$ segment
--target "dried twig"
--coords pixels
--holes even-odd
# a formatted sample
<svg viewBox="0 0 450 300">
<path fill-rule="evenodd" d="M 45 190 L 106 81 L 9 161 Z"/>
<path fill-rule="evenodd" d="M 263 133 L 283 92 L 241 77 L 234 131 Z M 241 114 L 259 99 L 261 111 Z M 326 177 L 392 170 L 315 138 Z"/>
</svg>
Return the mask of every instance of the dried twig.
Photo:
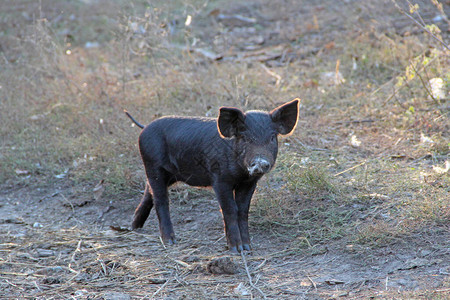
<svg viewBox="0 0 450 300">
<path fill-rule="evenodd" d="M 346 124 L 363 123 L 369 123 L 376 122 L 376 120 L 370 119 L 363 119 L 361 120 L 356 120 L 344 121 L 340 121 L 333 123 L 337 125 Z"/>
<path fill-rule="evenodd" d="M 263 262 L 258 265 L 258 266 L 254 269 L 257 270 L 261 268 L 267 263 L 267 259 L 264 259 Z"/>
<path fill-rule="evenodd" d="M 39 291 L 39 292 L 43 292 L 43 291 L 39 286 L 35 280 L 34 282 L 33 282 L 36 287 Z"/>
<path fill-rule="evenodd" d="M 155 293 L 154 292 L 151 298 L 152 299 L 154 299 L 157 294 L 166 287 L 171 280 L 167 280 Z"/>
<path fill-rule="evenodd" d="M 75 213 L 74 209 L 74 205 L 61 193 L 59 193 L 65 202 L 67 202 L 71 208 L 72 212 L 73 215 Z"/>
<path fill-rule="evenodd" d="M 275 78 L 276 78 L 276 82 L 275 84 L 277 87 L 281 83 L 282 77 L 276 73 L 272 71 L 266 66 L 262 63 L 263 64 L 260 64 L 263 69 L 271 76 Z"/>
<path fill-rule="evenodd" d="M 99 257 L 98 261 L 100 264 L 102 268 L 102 270 L 105 276 L 108 276 L 107 268 L 103 260 L 104 259 L 100 259 Z"/>
<path fill-rule="evenodd" d="M 317 292 L 317 286 L 315 282 L 309 277 L 311 276 L 306 275 L 307 277 L 310 281 L 314 287 Z"/>
<path fill-rule="evenodd" d="M 249 281 L 250 286 L 254 289 L 258 291 L 262 296 L 265 299 L 267 299 L 266 295 L 253 283 L 252 278 L 249 271 L 247 263 L 245 256 L 244 251 L 241 251 L 241 255 L 244 265 Z"/>
<path fill-rule="evenodd" d="M 71 266 L 74 261 L 75 263 L 75 257 L 78 252 L 81 252 L 81 245 L 82 241 L 81 238 L 78 242 L 77 247 L 73 253 L 70 260 L 68 267 L 71 270 L 73 270 Z"/>
<path fill-rule="evenodd" d="M 10 285 L 15 287 L 16 288 L 20 289 L 20 290 L 24 291 L 25 289 L 15 284 L 10 282 L 8 279 L 4 279 L 6 283 L 10 284 Z"/>
<path fill-rule="evenodd" d="M 167 249 L 166 245 L 165 245 L 163 240 L 161 236 L 159 236 L 159 239 L 164 249 Z"/>
<path fill-rule="evenodd" d="M 171 258 L 172 257 L 167 257 L 171 260 L 179 265 L 183 266 L 184 267 L 189 268 L 192 266 L 187 263 L 183 261 Z"/>
<path fill-rule="evenodd" d="M 365 164 L 368 161 L 363 161 L 363 162 L 347 169 L 338 173 L 334 174 L 335 177 L 345 173 L 354 169 Z"/>
<path fill-rule="evenodd" d="M 0 275 L 5 275 L 20 276 L 29 276 L 29 273 L 25 273 L 11 272 L 0 271 Z"/>
<path fill-rule="evenodd" d="M 399 11 L 410 19 L 414 22 L 431 36 L 437 41 L 443 45 L 447 50 L 450 50 L 450 47 L 443 41 L 438 37 L 435 35 L 423 25 L 399 6 L 395 0 L 392 0 L 394 4 Z"/>
<path fill-rule="evenodd" d="M 407 85 L 405 84 L 411 80 L 407 80 L 404 85 L 401 86 L 396 90 L 394 86 L 394 91 L 383 101 L 382 106 L 385 106 L 392 98 L 396 97 L 396 94 Z M 429 65 L 436 60 L 439 56 L 434 56 L 436 57 L 431 58 L 426 65 L 422 65 L 420 69 L 417 70 L 417 72 L 421 72 L 421 71 L 425 70 L 426 66 Z M 370 96 L 372 96 L 377 92 L 378 92 L 380 88 L 397 78 L 397 76 L 393 77 L 393 78 L 386 82 L 372 93 Z M 403 105 L 396 99 L 399 105 L 403 107 Z M 423 55 L 425 53 L 423 53 L 419 55 Z"/>
<path fill-rule="evenodd" d="M 422 84 L 425 89 L 427 93 L 435 102 L 439 103 L 439 101 L 434 97 L 432 93 L 427 86 L 427 85 L 422 77 L 415 67 L 413 62 L 411 60 L 410 64 L 413 69 L 415 73 L 419 78 L 421 80 Z"/>
</svg>

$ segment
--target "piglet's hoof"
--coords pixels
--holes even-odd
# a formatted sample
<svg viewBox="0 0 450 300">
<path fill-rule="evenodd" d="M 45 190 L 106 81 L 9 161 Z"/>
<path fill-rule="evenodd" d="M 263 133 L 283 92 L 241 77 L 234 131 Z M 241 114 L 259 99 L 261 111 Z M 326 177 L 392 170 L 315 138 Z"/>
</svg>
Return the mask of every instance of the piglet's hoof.
<svg viewBox="0 0 450 300">
<path fill-rule="evenodd" d="M 243 250 L 250 251 L 251 251 L 251 246 L 248 244 L 243 244 Z"/>
<path fill-rule="evenodd" d="M 140 222 L 133 221 L 132 226 L 131 225 L 132 230 L 137 230 L 142 228 L 143 227 L 143 223 L 138 223 Z"/>
<path fill-rule="evenodd" d="M 174 238 L 170 238 L 168 239 L 162 239 L 163 244 L 166 246 L 171 246 L 175 244 L 176 244 L 176 240 Z"/>
<path fill-rule="evenodd" d="M 243 251 L 244 250 L 242 246 L 243 245 L 238 245 L 240 246 L 234 246 L 230 247 L 230 254 L 237 255 Z"/>
</svg>

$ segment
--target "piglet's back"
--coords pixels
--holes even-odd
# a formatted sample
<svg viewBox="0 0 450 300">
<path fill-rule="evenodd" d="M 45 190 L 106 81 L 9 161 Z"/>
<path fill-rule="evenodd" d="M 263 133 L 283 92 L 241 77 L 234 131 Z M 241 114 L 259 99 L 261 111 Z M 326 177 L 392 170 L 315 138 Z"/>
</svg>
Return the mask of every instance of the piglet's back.
<svg viewBox="0 0 450 300">
<path fill-rule="evenodd" d="M 217 129 L 217 121 L 215 118 L 195 117 L 189 117 L 170 116 L 166 117 L 163 117 L 152 122 L 144 128 L 139 138 L 140 149 L 146 149 L 146 152 L 155 153 L 166 151 L 170 152 L 177 148 L 200 146 L 216 142 L 220 142 L 221 139 Z"/>
</svg>

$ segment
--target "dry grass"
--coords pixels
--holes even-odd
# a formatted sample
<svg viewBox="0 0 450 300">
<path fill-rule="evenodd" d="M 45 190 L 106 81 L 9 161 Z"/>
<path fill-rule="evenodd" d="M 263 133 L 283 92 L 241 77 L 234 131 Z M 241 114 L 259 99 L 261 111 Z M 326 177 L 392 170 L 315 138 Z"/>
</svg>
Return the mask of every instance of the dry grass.
<svg viewBox="0 0 450 300">
<path fill-rule="evenodd" d="M 143 174 L 136 143 L 139 132 L 121 112 L 126 107 L 142 124 L 166 114 L 215 116 L 220 106 L 230 105 L 248 109 L 268 109 L 296 97 L 302 98 L 300 118 L 296 134 L 281 141 L 277 168 L 261 182 L 253 203 L 251 225 L 257 232 L 286 246 L 289 250 L 277 248 L 274 254 L 250 258 L 249 267 L 256 277 L 263 263 L 291 256 L 322 253 L 330 245 L 348 243 L 371 249 L 396 245 L 423 232 L 445 232 L 450 222 L 449 171 L 442 171 L 449 160 L 450 132 L 448 93 L 450 86 L 449 52 L 387 3 L 383 8 L 368 0 L 340 8 L 331 1 L 321 1 L 316 5 L 306 1 L 299 6 L 296 1 L 257 1 L 247 5 L 217 1 L 161 2 L 135 1 L 125 4 L 120 1 L 43 2 L 41 8 L 34 0 L 0 4 L 0 70 L 0 183 L 6 187 L 51 190 L 55 187 L 72 186 L 73 197 L 89 198 L 92 188 L 103 179 L 106 199 L 120 207 L 122 199 L 138 199 L 143 186 Z M 211 242 L 189 239 L 189 243 L 202 247 L 197 261 L 177 262 L 180 255 L 186 259 L 196 251 L 186 245 L 164 250 L 162 255 L 152 258 L 150 253 L 162 250 L 153 235 L 88 228 L 81 226 L 68 229 L 29 229 L 32 234 L 18 240 L 11 237 L 2 241 L 1 286 L 7 295 L 38 298 L 105 297 L 108 292 L 125 291 L 139 298 L 181 297 L 187 293 L 193 298 L 203 298 L 212 291 L 214 295 L 235 296 L 233 278 L 205 276 L 204 265 Z M 180 185 L 171 192 L 174 205 L 183 214 L 192 209 L 186 205 L 192 198 L 207 203 L 211 193 Z M 232 26 L 217 20 L 215 8 L 226 14 L 244 14 L 259 21 L 249 26 Z M 442 100 L 430 97 L 429 79 L 443 78 L 447 94 Z M 422 1 L 419 11 L 429 25 L 438 11 L 430 2 Z M 269 296 L 278 297 L 283 285 L 255 282 Z M 338 85 L 326 79 L 324 72 L 342 73 L 346 81 Z M 188 50 L 199 49 L 222 55 L 222 60 L 209 60 L 203 53 Z M 439 37 L 448 42 L 448 25 L 443 20 Z M 52 256 L 35 259 L 40 248 L 53 251 Z M 191 26 L 184 26 L 188 14 L 194 18 Z M 274 54 L 274 58 L 263 60 L 260 55 Z M 238 277 L 250 289 L 245 275 Z M 352 135 L 361 143 L 352 145 Z"/>
</svg>

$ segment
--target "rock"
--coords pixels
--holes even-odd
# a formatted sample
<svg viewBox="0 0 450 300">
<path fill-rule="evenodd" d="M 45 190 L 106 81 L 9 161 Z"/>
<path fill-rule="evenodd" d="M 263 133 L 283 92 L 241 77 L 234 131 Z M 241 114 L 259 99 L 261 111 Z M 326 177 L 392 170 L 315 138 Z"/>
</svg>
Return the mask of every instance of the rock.
<svg viewBox="0 0 450 300">
<path fill-rule="evenodd" d="M 425 249 L 420 251 L 420 256 L 423 257 L 430 255 L 432 252 L 431 250 L 427 250 Z"/>
<path fill-rule="evenodd" d="M 54 254 L 56 253 L 52 250 L 46 249 L 37 248 L 39 249 L 36 249 L 37 255 L 39 257 L 48 257 L 56 255 Z"/>
<path fill-rule="evenodd" d="M 182 258 L 182 262 L 183 261 L 190 263 L 195 262 L 199 262 L 201 260 L 199 256 L 193 255 L 188 255 L 190 256 L 185 256 Z"/>
<path fill-rule="evenodd" d="M 326 279 L 328 280 L 324 280 L 324 284 L 325 283 L 329 285 L 332 285 L 345 284 L 345 282 L 341 280 L 331 279 Z"/>
<path fill-rule="evenodd" d="M 47 284 L 50 285 L 55 284 L 59 284 L 61 283 L 61 279 L 57 277 L 45 277 L 42 281 L 43 284 Z"/>
<path fill-rule="evenodd" d="M 92 48 L 97 48 L 101 45 L 97 42 L 86 42 L 85 44 L 85 48 L 87 49 Z"/>
<path fill-rule="evenodd" d="M 39 270 L 35 272 L 34 273 L 34 274 L 38 274 L 47 275 L 52 274 L 65 272 L 65 268 L 64 270 L 61 266 L 56 266 L 54 267 L 47 267 Z M 46 277 L 49 278 L 53 278 L 51 277 Z"/>
</svg>

